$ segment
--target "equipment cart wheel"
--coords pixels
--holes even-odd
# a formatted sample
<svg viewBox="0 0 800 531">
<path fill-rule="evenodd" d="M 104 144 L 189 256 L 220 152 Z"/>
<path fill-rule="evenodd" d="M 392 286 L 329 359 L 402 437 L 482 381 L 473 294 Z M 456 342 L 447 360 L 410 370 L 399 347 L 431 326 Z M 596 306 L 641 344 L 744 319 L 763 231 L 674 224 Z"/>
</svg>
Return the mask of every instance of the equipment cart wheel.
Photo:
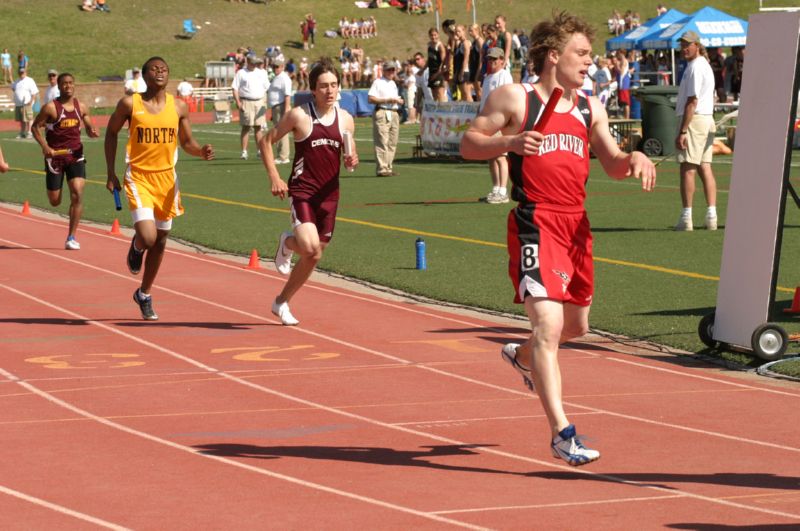
<svg viewBox="0 0 800 531">
<path fill-rule="evenodd" d="M 717 348 L 719 344 L 716 340 L 713 339 L 713 334 L 715 318 L 715 312 L 705 315 L 700 321 L 698 328 L 698 335 L 702 342 L 709 348 Z"/>
<path fill-rule="evenodd" d="M 786 331 L 781 327 L 774 324 L 766 323 L 756 328 L 752 335 L 751 343 L 753 352 L 759 357 L 767 361 L 773 361 L 781 359 L 787 350 L 788 344 L 788 337 Z"/>
<path fill-rule="evenodd" d="M 646 155 L 651 156 L 660 156 L 663 152 L 663 145 L 661 141 L 657 138 L 650 137 L 645 140 L 642 145 L 642 150 Z"/>
</svg>

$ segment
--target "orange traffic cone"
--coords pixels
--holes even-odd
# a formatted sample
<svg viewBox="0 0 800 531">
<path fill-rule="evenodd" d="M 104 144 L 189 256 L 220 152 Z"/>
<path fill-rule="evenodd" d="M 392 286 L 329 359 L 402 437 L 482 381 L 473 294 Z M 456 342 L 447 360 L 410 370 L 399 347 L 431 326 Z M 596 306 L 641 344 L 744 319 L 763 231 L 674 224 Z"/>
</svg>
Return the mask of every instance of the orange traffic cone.
<svg viewBox="0 0 800 531">
<path fill-rule="evenodd" d="M 21 214 L 25 216 L 30 216 L 31 214 L 28 200 L 24 201 L 22 209 Z"/>
<path fill-rule="evenodd" d="M 795 314 L 800 313 L 800 287 L 796 287 L 791 307 L 784 309 L 784 313 Z"/>
<path fill-rule="evenodd" d="M 258 254 L 256 249 L 253 249 L 250 256 L 249 263 L 247 267 L 249 269 L 259 269 L 260 267 L 259 259 Z"/>
<path fill-rule="evenodd" d="M 109 233 L 113 235 L 121 235 L 120 227 L 118 219 L 115 218 L 112 224 L 111 229 Z"/>
</svg>

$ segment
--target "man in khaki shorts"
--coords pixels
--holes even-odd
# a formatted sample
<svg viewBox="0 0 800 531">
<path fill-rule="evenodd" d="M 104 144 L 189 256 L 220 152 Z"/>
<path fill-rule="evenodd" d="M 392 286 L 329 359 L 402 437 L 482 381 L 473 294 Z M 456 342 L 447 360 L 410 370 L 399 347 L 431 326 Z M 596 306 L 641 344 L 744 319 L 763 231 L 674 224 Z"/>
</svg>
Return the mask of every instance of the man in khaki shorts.
<svg viewBox="0 0 800 531">
<path fill-rule="evenodd" d="M 688 63 L 684 72 L 680 85 L 676 108 L 678 119 L 678 127 L 675 143 L 677 151 L 677 160 L 680 164 L 682 211 L 678 222 L 675 227 L 676 231 L 693 231 L 692 208 L 692 201 L 695 189 L 695 176 L 699 169 L 700 178 L 703 185 L 708 208 L 705 218 L 705 228 L 709 230 L 717 230 L 716 196 L 717 192 L 716 182 L 711 167 L 714 136 L 716 129 L 713 116 L 715 83 L 713 71 L 707 59 L 705 48 L 701 43 L 698 34 L 693 31 L 687 31 L 680 39 L 681 53 Z"/>
<path fill-rule="evenodd" d="M 267 109 L 266 104 L 266 94 L 270 84 L 266 70 L 260 67 L 263 63 L 262 59 L 253 55 L 247 55 L 247 67 L 238 70 L 232 83 L 233 94 L 239 113 L 241 129 L 241 144 L 242 150 L 241 159 L 246 160 L 248 156 L 249 129 L 255 127 L 254 135 L 257 147 L 260 143 L 266 124 Z"/>
</svg>

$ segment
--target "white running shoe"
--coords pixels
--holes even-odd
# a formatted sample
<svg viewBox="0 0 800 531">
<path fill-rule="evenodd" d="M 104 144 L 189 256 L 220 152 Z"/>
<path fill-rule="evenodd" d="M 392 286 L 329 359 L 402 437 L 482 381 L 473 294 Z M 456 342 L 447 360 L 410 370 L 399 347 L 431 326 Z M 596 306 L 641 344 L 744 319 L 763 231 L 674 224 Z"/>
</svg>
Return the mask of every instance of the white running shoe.
<svg viewBox="0 0 800 531">
<path fill-rule="evenodd" d="M 285 159 L 279 158 L 275 160 L 275 164 L 281 165 L 284 164 L 288 164 L 290 163 L 289 159 Z"/>
<path fill-rule="evenodd" d="M 243 150 L 240 157 L 243 160 L 247 160 L 248 158 L 248 152 L 245 150 Z"/>
<path fill-rule="evenodd" d="M 283 275 L 288 275 L 291 273 L 293 252 L 285 247 L 285 242 L 288 237 L 292 235 L 292 233 L 287 231 L 281 234 L 275 257 L 275 264 L 278 272 Z"/>
<path fill-rule="evenodd" d="M 501 349 L 501 358 L 508 363 L 522 376 L 524 385 L 532 392 L 535 392 L 535 388 L 533 383 L 530 369 L 526 368 L 517 361 L 517 348 L 521 345 L 514 343 L 508 343 Z"/>
<path fill-rule="evenodd" d="M 560 458 L 567 462 L 570 466 L 579 466 L 587 464 L 600 458 L 600 451 L 587 448 L 583 445 L 581 438 L 577 436 L 575 426 L 571 424 L 561 431 L 551 443 L 551 447 L 554 457 Z"/>
<path fill-rule="evenodd" d="M 274 301 L 271 308 L 272 313 L 280 318 L 283 325 L 288 326 L 294 326 L 299 324 L 299 322 L 292 314 L 290 310 L 287 302 L 285 302 L 278 304 L 277 301 Z"/>
<path fill-rule="evenodd" d="M 75 237 L 70 237 L 72 238 L 68 238 L 65 242 L 65 249 L 68 250 L 79 250 L 82 248 L 81 247 L 78 241 L 73 238 Z"/>
<path fill-rule="evenodd" d="M 707 214 L 705 220 L 705 228 L 712 231 L 717 230 L 718 226 L 718 219 L 716 215 L 711 216 Z"/>
<path fill-rule="evenodd" d="M 487 203 L 492 204 L 504 204 L 509 202 L 509 198 L 507 194 L 503 194 L 499 192 L 493 193 L 487 196 Z"/>
<path fill-rule="evenodd" d="M 691 217 L 685 216 L 682 215 L 677 223 L 674 228 L 675 231 L 693 231 L 693 222 Z"/>
</svg>

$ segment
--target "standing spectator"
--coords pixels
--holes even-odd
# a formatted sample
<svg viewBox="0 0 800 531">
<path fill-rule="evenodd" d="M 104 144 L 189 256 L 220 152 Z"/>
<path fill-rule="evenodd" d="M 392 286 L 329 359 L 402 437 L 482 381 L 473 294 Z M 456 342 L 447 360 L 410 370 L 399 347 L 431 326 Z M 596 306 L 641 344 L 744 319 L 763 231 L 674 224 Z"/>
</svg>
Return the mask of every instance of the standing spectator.
<svg viewBox="0 0 800 531">
<path fill-rule="evenodd" d="M 147 85 L 145 81 L 141 76 L 141 72 L 138 66 L 132 69 L 132 78 L 126 81 L 124 86 L 124 90 L 126 95 L 131 95 L 135 93 L 144 93 L 147 89 Z"/>
<path fill-rule="evenodd" d="M 176 87 L 176 95 L 188 103 L 187 99 L 191 98 L 193 94 L 193 88 L 192 84 L 188 80 L 188 78 L 184 78 Z"/>
<path fill-rule="evenodd" d="M 399 137 L 399 119 L 398 110 L 403 101 L 399 96 L 397 86 L 395 82 L 396 68 L 393 62 L 389 61 L 383 64 L 382 72 L 383 76 L 373 82 L 368 93 L 368 102 L 375 105 L 373 116 L 373 139 L 376 157 L 376 176 L 393 176 L 397 175 L 393 168 L 393 162 Z"/>
<path fill-rule="evenodd" d="M 473 24 L 469 28 L 469 35 L 472 40 L 469 50 L 468 61 L 469 72 L 468 81 L 472 86 L 468 90 L 474 93 L 476 98 L 480 101 L 482 88 L 481 84 L 480 73 L 482 69 L 481 60 L 481 50 L 484 40 L 480 26 Z"/>
<path fill-rule="evenodd" d="M 305 15 L 308 32 L 308 34 L 310 41 L 310 47 L 314 49 L 315 43 L 316 29 L 317 23 L 314 18 L 313 13 L 309 13 Z"/>
<path fill-rule="evenodd" d="M 627 50 L 617 50 L 615 55 L 616 75 L 618 86 L 618 102 L 625 119 L 630 119 L 630 113 L 631 93 L 630 95 L 631 79 L 630 64 L 627 57 Z"/>
<path fill-rule="evenodd" d="M 595 74 L 595 87 L 600 103 L 605 106 L 610 96 L 611 74 L 608 65 L 608 60 L 605 56 L 601 56 L 598 60 L 597 70 Z"/>
<path fill-rule="evenodd" d="M 724 75 L 724 63 L 725 59 L 717 47 L 711 47 L 707 49 L 709 65 L 711 66 L 714 76 L 715 92 L 718 103 L 727 103 L 727 96 L 725 88 Z"/>
<path fill-rule="evenodd" d="M 234 99 L 238 108 L 241 128 L 241 144 L 242 150 L 241 159 L 248 160 L 249 131 L 254 128 L 254 136 L 258 147 L 266 124 L 266 94 L 270 84 L 266 70 L 255 67 L 264 63 L 262 59 L 253 55 L 247 55 L 246 67 L 236 72 L 231 86 Z"/>
<path fill-rule="evenodd" d="M 27 72 L 29 69 L 29 63 L 30 61 L 27 55 L 23 51 L 19 49 L 17 58 L 18 64 L 18 70 L 24 68 Z"/>
<path fill-rule="evenodd" d="M 741 46 L 732 47 L 731 74 L 731 88 L 730 92 L 732 95 L 734 101 L 738 101 L 741 90 L 743 71 L 743 65 L 745 50 L 745 48 Z"/>
<path fill-rule="evenodd" d="M 486 55 L 491 48 L 499 47 L 498 36 L 498 28 L 493 24 L 487 24 L 484 31 L 485 37 L 482 47 L 481 54 L 481 71 L 479 79 L 482 83 L 484 77 L 485 77 L 488 64 Z"/>
<path fill-rule="evenodd" d="M 281 120 L 291 109 L 291 101 L 293 93 L 291 80 L 284 68 L 284 62 L 280 59 L 273 59 L 273 68 L 275 76 L 269 86 L 267 93 L 267 101 L 271 114 L 273 126 L 276 127 Z M 275 164 L 289 164 L 290 142 L 288 136 L 284 136 L 277 141 L 277 158 L 275 158 Z"/>
<path fill-rule="evenodd" d="M 19 138 L 30 138 L 32 124 L 34 119 L 33 106 L 39 94 L 38 86 L 32 78 L 28 77 L 26 69 L 20 68 L 18 72 L 18 80 L 11 86 L 14 93 L 15 115 L 16 120 L 20 122 L 20 131 Z"/>
<path fill-rule="evenodd" d="M 60 95 L 44 105 L 34 121 L 32 131 L 34 137 L 41 147 L 44 156 L 47 196 L 52 207 L 60 205 L 62 198 L 63 182 L 66 177 L 70 198 L 68 235 L 64 245 L 66 250 L 80 250 L 80 245 L 75 237 L 83 209 L 82 199 L 86 173 L 80 127 L 85 126 L 86 133 L 91 138 L 99 138 L 99 131 L 94 127 L 88 108 L 81 105 L 74 95 L 74 77 L 68 73 L 62 73 L 56 80 Z M 46 134 L 42 135 L 41 128 L 46 128 Z"/>
<path fill-rule="evenodd" d="M 0 68 L 2 68 L 3 82 L 7 84 L 10 84 L 14 82 L 12 71 L 12 66 L 11 57 L 9 52 L 7 48 L 4 48 L 2 54 L 0 54 Z"/>
<path fill-rule="evenodd" d="M 308 87 L 308 68 L 309 66 L 307 57 L 302 57 L 300 63 L 298 64 L 297 79 L 297 87 L 298 91 L 306 90 Z"/>
<path fill-rule="evenodd" d="M 583 92 L 588 96 L 591 96 L 597 93 L 595 86 L 595 76 L 597 72 L 597 66 L 593 61 L 589 66 L 587 72 L 582 88 Z"/>
<path fill-rule="evenodd" d="M 428 44 L 427 53 L 428 85 L 432 92 L 435 101 L 443 102 L 447 101 L 445 73 L 446 68 L 445 64 L 446 56 L 446 52 L 444 44 L 439 39 L 439 31 L 435 28 L 430 28 L 428 33 L 430 40 Z"/>
<path fill-rule="evenodd" d="M 304 51 L 309 49 L 309 32 L 307 20 L 304 18 L 300 23 L 300 29 L 302 42 Z"/>
<path fill-rule="evenodd" d="M 506 26 L 506 19 L 504 15 L 497 15 L 495 18 L 495 23 L 498 33 L 496 48 L 497 47 L 501 48 L 504 52 L 504 58 L 505 68 L 510 71 L 513 58 L 512 55 L 512 36 Z"/>
<path fill-rule="evenodd" d="M 417 79 L 417 68 L 412 61 L 407 61 L 404 66 L 404 86 L 405 90 L 404 105 L 407 112 L 407 118 L 403 125 L 408 124 L 414 124 L 418 123 L 416 107 Z"/>
<path fill-rule="evenodd" d="M 435 101 L 431 90 L 428 85 L 428 77 L 429 71 L 426 64 L 425 56 L 420 52 L 416 52 L 414 56 L 414 65 L 416 72 L 415 78 L 417 90 L 416 96 L 414 104 L 418 123 L 422 123 L 424 103 L 430 103 Z"/>
<path fill-rule="evenodd" d="M 41 105 L 45 105 L 59 97 L 60 94 L 58 82 L 58 72 L 51 68 L 48 72 L 48 86 L 45 92 L 44 98 Z"/>
<path fill-rule="evenodd" d="M 479 111 L 483 109 L 490 94 L 503 85 L 513 84 L 513 80 L 505 65 L 505 52 L 501 47 L 490 48 L 486 55 L 487 65 L 487 74 L 483 81 L 482 94 Z M 488 160 L 492 185 L 492 191 L 485 197 L 485 201 L 490 204 L 503 204 L 509 202 L 507 187 L 509 174 L 506 154 L 503 153 Z"/>
<path fill-rule="evenodd" d="M 467 37 L 466 28 L 462 25 L 457 25 L 455 29 L 455 47 L 453 57 L 453 67 L 455 83 L 460 94 L 460 99 L 469 102 L 473 102 L 472 89 L 472 83 L 469 82 L 469 76 L 470 72 L 469 68 L 468 55 L 471 49 L 471 43 Z"/>
<path fill-rule="evenodd" d="M 675 140 L 675 146 L 678 151 L 677 159 L 680 164 L 682 211 L 678 222 L 675 227 L 676 231 L 693 231 L 692 208 L 692 201 L 695 189 L 695 177 L 699 170 L 700 178 L 702 182 L 708 207 L 705 219 L 705 227 L 709 230 L 717 230 L 716 194 L 717 196 L 716 182 L 711 168 L 714 133 L 716 129 L 713 116 L 714 106 L 714 74 L 705 56 L 705 51 L 701 43 L 698 34 L 692 31 L 687 31 L 680 38 L 681 54 L 688 63 L 684 71 L 680 85 L 676 107 L 679 126 Z"/>
</svg>

